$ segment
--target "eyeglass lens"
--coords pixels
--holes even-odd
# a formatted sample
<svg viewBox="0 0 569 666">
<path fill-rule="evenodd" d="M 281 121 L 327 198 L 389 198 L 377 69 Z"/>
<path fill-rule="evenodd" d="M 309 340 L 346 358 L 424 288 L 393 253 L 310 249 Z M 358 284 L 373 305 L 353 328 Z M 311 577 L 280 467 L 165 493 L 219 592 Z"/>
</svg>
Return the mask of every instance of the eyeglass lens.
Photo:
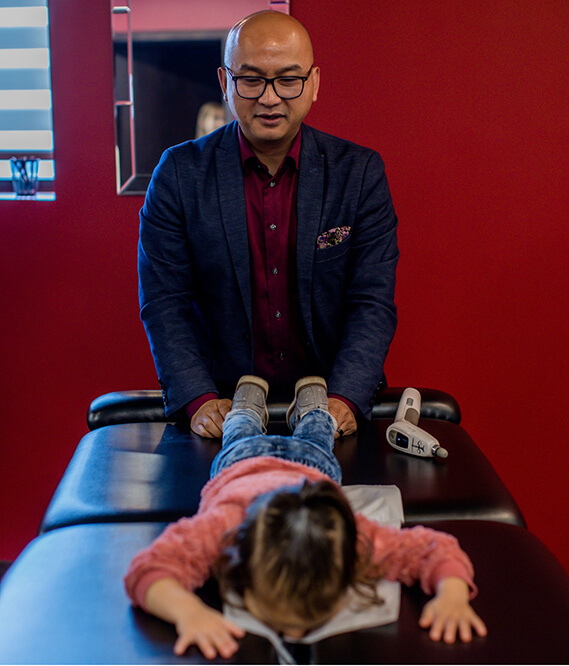
<svg viewBox="0 0 569 666">
<path fill-rule="evenodd" d="M 261 97 L 264 94 L 267 84 L 272 83 L 275 91 L 278 96 L 283 99 L 291 99 L 301 95 L 304 87 L 304 80 L 300 77 L 280 77 L 276 78 L 271 81 L 260 77 L 243 77 L 235 80 L 237 94 L 245 98 L 254 99 Z"/>
</svg>

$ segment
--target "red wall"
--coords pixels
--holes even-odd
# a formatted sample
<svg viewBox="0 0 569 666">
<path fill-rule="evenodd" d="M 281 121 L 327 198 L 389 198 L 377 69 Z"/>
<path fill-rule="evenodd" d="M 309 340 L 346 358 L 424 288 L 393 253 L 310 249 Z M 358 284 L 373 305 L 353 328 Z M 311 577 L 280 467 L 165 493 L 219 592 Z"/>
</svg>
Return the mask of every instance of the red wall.
<svg viewBox="0 0 569 666">
<path fill-rule="evenodd" d="M 121 198 L 115 194 L 113 108 L 113 71 L 110 26 L 110 3 L 105 0 L 50 0 L 50 7 L 57 201 L 53 202 L 0 202 L 0 326 L 2 381 L 0 405 L 0 559 L 12 559 L 36 533 L 42 514 L 78 442 L 86 431 L 85 413 L 92 398 L 109 390 L 156 385 L 152 361 L 137 311 L 136 247 L 138 230 L 137 212 L 142 202 L 142 197 Z"/>
<path fill-rule="evenodd" d="M 568 53 L 569 5 L 566 1 L 510 0 L 370 2 L 292 0 L 291 11 L 312 33 L 317 62 L 322 68 L 321 95 L 308 120 L 317 127 L 378 149 L 384 158 L 400 222 L 401 259 L 396 282 L 400 322 L 386 365 L 390 384 L 438 387 L 455 395 L 463 410 L 463 425 L 486 454 L 519 503 L 533 532 L 543 539 L 569 571 L 569 533 L 565 526 L 569 509 L 568 450 L 564 431 L 569 364 L 569 272 L 566 265 L 569 252 L 569 65 Z"/>
<path fill-rule="evenodd" d="M 386 367 L 392 385 L 432 386 L 451 392 L 461 403 L 464 426 L 487 455 L 520 504 L 532 531 L 542 538 L 569 571 L 569 536 L 563 527 L 569 504 L 569 485 L 565 480 L 569 457 L 562 432 L 568 362 L 569 317 L 567 313 L 569 229 L 569 109 L 567 43 L 569 7 L 565 1 L 510 0 L 373 2 L 366 0 L 293 0 L 290 11 L 310 29 L 322 75 L 321 95 L 308 120 L 317 127 L 378 149 L 385 159 L 400 222 L 401 257 L 397 296 L 401 322 Z M 0 402 L 0 559 L 12 559 L 36 533 L 41 516 L 79 439 L 86 432 L 85 413 L 92 398 L 111 390 L 157 386 L 154 371 L 137 310 L 136 244 L 140 198 L 115 195 L 112 107 L 112 68 L 109 11 L 106 0 L 50 0 L 57 174 L 55 203 L 0 202 L 0 297 L 3 387 Z"/>
</svg>

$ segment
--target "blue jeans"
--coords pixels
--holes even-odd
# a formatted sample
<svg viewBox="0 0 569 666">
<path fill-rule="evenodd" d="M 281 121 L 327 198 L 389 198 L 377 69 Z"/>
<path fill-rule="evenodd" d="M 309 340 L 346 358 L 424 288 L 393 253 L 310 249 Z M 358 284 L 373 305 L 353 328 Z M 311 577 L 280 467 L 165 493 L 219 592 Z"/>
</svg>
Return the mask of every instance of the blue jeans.
<svg viewBox="0 0 569 666">
<path fill-rule="evenodd" d="M 292 436 L 264 435 L 259 417 L 252 409 L 237 409 L 229 413 L 225 419 L 222 443 L 222 448 L 213 461 L 211 471 L 212 478 L 234 463 L 250 458 L 261 456 L 269 456 L 300 463 L 316 468 L 338 483 L 341 484 L 341 468 L 333 452 L 334 442 L 334 427 L 332 417 L 327 411 L 316 409 L 309 412 L 298 422 Z"/>
</svg>

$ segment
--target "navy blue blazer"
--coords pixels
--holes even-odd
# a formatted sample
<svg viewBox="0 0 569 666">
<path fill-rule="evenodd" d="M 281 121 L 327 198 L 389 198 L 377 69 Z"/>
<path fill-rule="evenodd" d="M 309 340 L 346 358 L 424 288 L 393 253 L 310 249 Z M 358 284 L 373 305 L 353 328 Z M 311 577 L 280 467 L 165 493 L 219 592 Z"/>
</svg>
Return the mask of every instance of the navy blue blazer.
<svg viewBox="0 0 569 666">
<path fill-rule="evenodd" d="M 206 137 L 167 149 L 155 170 L 140 214 L 139 289 L 141 312 L 162 389 L 168 417 L 203 393 L 217 391 L 220 385 L 234 385 L 241 375 L 253 373 L 252 313 L 248 237 L 243 179 L 236 121 Z M 297 196 L 297 284 L 306 346 L 315 364 L 311 371 L 326 377 L 330 391 L 350 399 L 369 418 L 374 393 L 383 376 L 383 364 L 397 324 L 394 300 L 395 274 L 398 255 L 396 235 L 397 221 L 381 157 L 374 151 L 337 138 L 303 125 Z M 349 235 L 340 243 L 317 250 L 318 235 L 341 226 L 350 228 Z"/>
</svg>

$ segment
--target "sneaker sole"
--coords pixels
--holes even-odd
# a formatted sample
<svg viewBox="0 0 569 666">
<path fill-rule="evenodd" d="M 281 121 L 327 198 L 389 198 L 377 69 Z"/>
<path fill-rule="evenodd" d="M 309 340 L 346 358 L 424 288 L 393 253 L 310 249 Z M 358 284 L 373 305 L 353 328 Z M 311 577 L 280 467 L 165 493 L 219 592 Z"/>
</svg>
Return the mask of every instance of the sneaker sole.
<svg viewBox="0 0 569 666">
<path fill-rule="evenodd" d="M 297 381 L 295 387 L 295 396 L 293 401 L 287 410 L 286 415 L 286 423 L 290 429 L 290 419 L 293 412 L 295 408 L 298 396 L 300 390 L 309 385 L 318 385 L 322 387 L 327 391 L 327 384 L 325 380 L 321 377 L 317 376 L 308 376 Z"/>
<path fill-rule="evenodd" d="M 249 375 L 243 375 L 239 380 L 236 386 L 235 392 L 242 384 L 253 384 L 257 386 L 263 390 L 265 395 L 265 402 L 267 398 L 269 390 L 269 385 L 267 381 L 257 376 Z M 268 408 L 265 404 L 265 427 L 268 422 L 269 418 Z"/>
</svg>

